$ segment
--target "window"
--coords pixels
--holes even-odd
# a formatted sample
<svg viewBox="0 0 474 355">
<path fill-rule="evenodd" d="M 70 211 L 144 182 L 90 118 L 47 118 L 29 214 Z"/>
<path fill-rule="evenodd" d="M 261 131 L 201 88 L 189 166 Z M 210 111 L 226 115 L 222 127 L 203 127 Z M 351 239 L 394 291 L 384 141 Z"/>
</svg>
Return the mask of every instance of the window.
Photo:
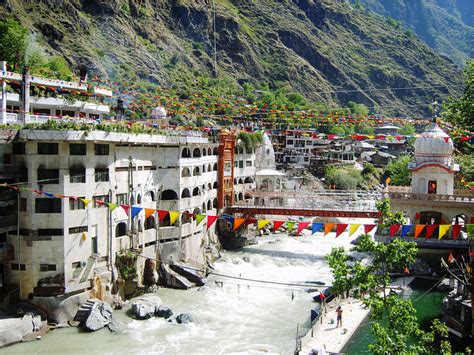
<svg viewBox="0 0 474 355">
<path fill-rule="evenodd" d="M 86 169 L 84 168 L 71 168 L 70 171 L 70 183 L 86 183 Z"/>
<path fill-rule="evenodd" d="M 108 182 L 109 180 L 109 172 L 108 168 L 96 168 L 95 171 L 95 182 Z"/>
<path fill-rule="evenodd" d="M 109 145 L 107 144 L 95 144 L 95 155 L 102 155 L 104 156 L 109 155 Z"/>
<path fill-rule="evenodd" d="M 69 228 L 69 234 L 76 234 L 86 232 L 88 232 L 88 227 L 86 226 L 79 226 L 77 227 L 73 227 Z"/>
<path fill-rule="evenodd" d="M 128 204 L 128 194 L 126 193 L 122 193 L 120 194 L 116 194 L 116 203 L 120 205 L 124 205 Z"/>
<path fill-rule="evenodd" d="M 61 202 L 62 200 L 58 198 L 36 198 L 35 201 L 35 212 L 38 213 L 61 213 Z"/>
<path fill-rule="evenodd" d="M 63 229 L 38 229 L 38 236 L 63 236 Z"/>
<path fill-rule="evenodd" d="M 22 212 L 26 212 L 27 210 L 27 199 L 25 198 L 20 198 L 20 211 Z"/>
<path fill-rule="evenodd" d="M 234 161 L 234 167 L 237 168 L 238 168 L 238 161 Z"/>
<path fill-rule="evenodd" d="M 126 236 L 126 232 L 127 226 L 125 222 L 122 222 L 118 224 L 117 225 L 115 229 L 116 233 L 116 237 Z"/>
<path fill-rule="evenodd" d="M 252 167 L 252 161 L 246 161 L 246 167 Z"/>
<path fill-rule="evenodd" d="M 104 204 L 110 202 L 108 196 L 109 195 L 96 195 L 98 196 L 93 196 L 93 207 L 96 208 L 104 207 Z M 104 202 L 105 203 L 100 203 L 100 202 Z"/>
<path fill-rule="evenodd" d="M 38 143 L 38 154 L 43 155 L 58 155 L 58 143 Z"/>
<path fill-rule="evenodd" d="M 246 154 L 253 154 L 253 149 L 251 148 L 246 148 L 245 152 L 246 150 Z"/>
<path fill-rule="evenodd" d="M 12 153 L 16 155 L 24 155 L 26 151 L 26 146 L 24 142 L 20 142 L 18 143 L 14 143 L 12 149 Z"/>
<path fill-rule="evenodd" d="M 243 161 L 239 161 L 239 168 L 243 168 Z"/>
<path fill-rule="evenodd" d="M 71 155 L 86 155 L 86 152 L 87 148 L 86 144 L 69 144 L 70 154 Z"/>
<path fill-rule="evenodd" d="M 144 223 L 145 230 L 147 230 L 155 228 L 155 219 L 152 215 L 145 220 L 145 225 Z"/>
<path fill-rule="evenodd" d="M 59 184 L 59 169 L 45 169 L 39 168 L 37 171 L 37 175 L 38 183 L 43 184 Z"/>
<path fill-rule="evenodd" d="M 70 198 L 69 201 L 70 210 L 78 210 L 85 209 L 85 205 L 83 201 L 80 199 L 84 199 L 84 197 L 77 197 L 76 199 Z"/>
<path fill-rule="evenodd" d="M 11 270 L 18 270 L 25 271 L 26 269 L 25 264 L 12 263 L 11 266 Z"/>
<path fill-rule="evenodd" d="M 287 140 L 287 145 L 293 145 L 294 143 L 294 141 L 292 140 Z"/>
<path fill-rule="evenodd" d="M 40 264 L 40 271 L 43 272 L 52 271 L 56 271 L 56 264 Z"/>
</svg>

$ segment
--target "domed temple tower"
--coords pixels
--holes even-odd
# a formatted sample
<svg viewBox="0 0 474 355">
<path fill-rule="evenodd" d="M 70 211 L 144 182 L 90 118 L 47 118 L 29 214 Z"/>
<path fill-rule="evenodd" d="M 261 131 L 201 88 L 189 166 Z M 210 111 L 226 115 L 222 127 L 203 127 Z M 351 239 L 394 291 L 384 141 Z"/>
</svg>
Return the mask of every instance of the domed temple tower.
<svg viewBox="0 0 474 355">
<path fill-rule="evenodd" d="M 388 186 L 385 196 L 391 199 L 392 211 L 402 211 L 409 218 L 409 224 L 464 224 L 473 223 L 474 217 L 474 191 L 454 189 L 454 182 L 455 172 L 459 171 L 459 167 L 453 160 L 454 145 L 451 139 L 436 123 L 432 123 L 415 141 L 415 153 L 414 160 L 409 164 L 409 168 L 412 172 L 411 186 Z"/>
</svg>

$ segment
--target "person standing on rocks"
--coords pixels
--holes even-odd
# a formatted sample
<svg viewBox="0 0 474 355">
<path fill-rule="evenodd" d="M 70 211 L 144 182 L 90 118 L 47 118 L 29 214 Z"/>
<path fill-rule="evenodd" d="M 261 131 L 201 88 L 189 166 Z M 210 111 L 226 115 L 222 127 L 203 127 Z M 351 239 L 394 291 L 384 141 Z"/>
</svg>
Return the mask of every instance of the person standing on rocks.
<svg viewBox="0 0 474 355">
<path fill-rule="evenodd" d="M 341 326 L 342 328 L 342 313 L 343 311 L 341 307 L 342 306 L 338 306 L 336 310 L 337 318 L 337 323 L 336 327 L 337 327 Z"/>
</svg>

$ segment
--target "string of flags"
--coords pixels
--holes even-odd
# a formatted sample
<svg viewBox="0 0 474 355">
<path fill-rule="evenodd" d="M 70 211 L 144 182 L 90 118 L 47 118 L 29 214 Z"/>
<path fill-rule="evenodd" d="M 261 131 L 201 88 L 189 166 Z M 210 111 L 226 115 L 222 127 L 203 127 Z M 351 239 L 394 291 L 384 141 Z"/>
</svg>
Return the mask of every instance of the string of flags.
<svg viewBox="0 0 474 355">
<path fill-rule="evenodd" d="M 160 222 L 163 222 L 168 216 L 170 225 L 174 224 L 182 214 L 189 218 L 195 218 L 197 226 L 206 219 L 208 230 L 218 219 L 222 219 L 230 224 L 234 231 L 246 225 L 257 224 L 257 230 L 261 230 L 271 224 L 273 232 L 277 232 L 284 224 L 289 232 L 293 232 L 296 226 L 296 236 L 306 229 L 311 229 L 311 234 L 322 232 L 326 235 L 335 230 L 336 234 L 336 238 L 347 231 L 350 238 L 362 225 L 364 232 L 367 234 L 380 224 L 358 224 L 332 223 L 301 221 L 300 222 L 292 221 L 261 219 L 238 217 L 213 215 L 201 213 L 195 213 L 167 210 L 153 209 L 134 205 L 122 204 L 116 204 L 96 199 L 92 200 L 73 196 L 67 196 L 19 186 L 2 183 L 0 187 L 10 188 L 11 190 L 32 192 L 50 198 L 57 198 L 79 200 L 83 202 L 86 208 L 93 202 L 101 206 L 105 206 L 112 211 L 118 208 L 122 209 L 126 215 L 134 219 L 143 211 L 146 219 L 152 216 L 156 213 Z M 451 228 L 452 239 L 456 241 L 460 235 L 463 225 L 459 224 L 396 224 L 388 227 L 389 231 L 389 236 L 392 238 L 398 234 L 402 239 L 407 236 L 412 230 L 414 239 L 418 238 L 424 231 L 425 240 L 436 236 L 441 240 Z M 465 224 L 464 227 L 469 237 L 474 237 L 474 224 Z"/>
</svg>

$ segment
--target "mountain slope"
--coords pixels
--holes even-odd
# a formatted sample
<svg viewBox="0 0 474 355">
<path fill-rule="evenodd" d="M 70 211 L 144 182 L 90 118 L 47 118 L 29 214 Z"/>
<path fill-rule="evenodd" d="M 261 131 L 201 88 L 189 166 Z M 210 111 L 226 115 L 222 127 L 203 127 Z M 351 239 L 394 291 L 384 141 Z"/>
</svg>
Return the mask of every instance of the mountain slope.
<svg viewBox="0 0 474 355">
<path fill-rule="evenodd" d="M 437 49 L 442 53 L 454 60 L 458 65 L 464 65 L 467 58 L 474 57 L 474 1 L 470 0 L 361 0 L 360 2 L 368 8 L 382 15 L 391 17 L 403 23 L 404 26 L 411 29 L 431 47 Z"/>
<path fill-rule="evenodd" d="M 216 37 L 218 75 L 241 84 L 248 82 L 255 84 L 267 83 L 272 87 L 284 87 L 288 90 L 302 92 L 307 98 L 327 103 L 344 104 L 350 100 L 363 103 L 377 111 L 387 114 L 413 115 L 425 112 L 434 95 L 442 98 L 459 93 L 463 80 L 459 71 L 451 61 L 438 55 L 416 38 L 370 14 L 356 10 L 347 4 L 326 0 L 216 0 Z M 212 1 L 194 0 L 68 0 L 40 0 L 30 3 L 17 0 L 0 0 L 0 14 L 13 16 L 39 35 L 48 51 L 61 54 L 73 65 L 87 65 L 92 71 L 103 74 L 114 80 L 145 78 L 164 86 L 175 85 L 182 80 L 199 74 L 212 73 L 213 63 L 213 24 Z"/>
</svg>

